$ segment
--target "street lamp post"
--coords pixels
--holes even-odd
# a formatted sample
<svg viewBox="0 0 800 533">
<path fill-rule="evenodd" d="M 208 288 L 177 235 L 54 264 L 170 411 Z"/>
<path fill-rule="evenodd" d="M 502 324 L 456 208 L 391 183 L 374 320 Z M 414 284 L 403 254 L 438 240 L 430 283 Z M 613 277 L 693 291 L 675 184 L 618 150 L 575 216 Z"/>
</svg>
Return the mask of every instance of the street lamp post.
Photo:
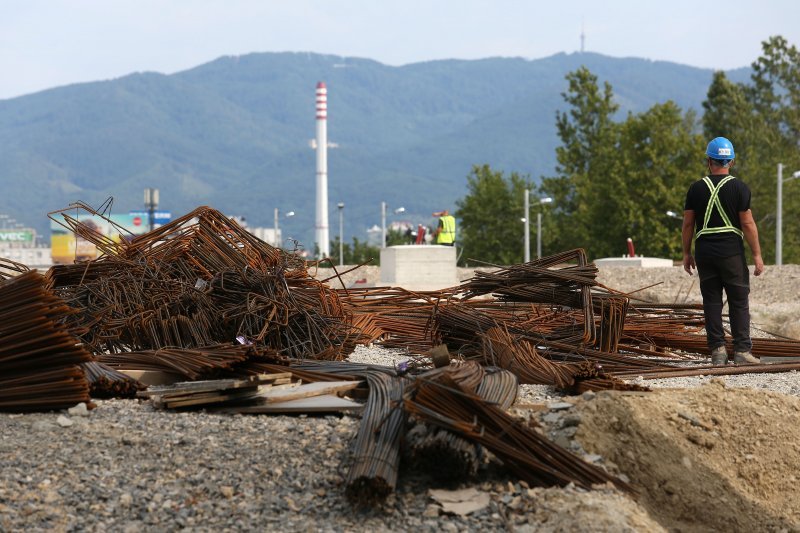
<svg viewBox="0 0 800 533">
<path fill-rule="evenodd" d="M 782 193 L 783 183 L 790 180 L 800 178 L 800 171 L 796 171 L 789 177 L 783 180 L 783 164 L 779 162 L 777 170 L 777 195 L 776 218 L 776 241 L 775 264 L 778 265 L 782 265 Z"/>
<path fill-rule="evenodd" d="M 274 209 L 274 246 L 277 248 L 281 247 L 281 239 L 278 238 L 279 232 L 279 210 L 276 206 Z M 291 217 L 295 215 L 295 211 L 290 211 L 283 215 L 287 218 Z"/>
<path fill-rule="evenodd" d="M 385 201 L 381 201 L 381 221 L 382 237 L 382 241 L 381 248 L 386 248 L 386 210 L 387 206 Z"/>
<path fill-rule="evenodd" d="M 530 189 L 525 189 L 524 200 L 524 211 L 525 215 L 524 220 L 524 262 L 526 263 L 530 261 L 530 226 L 529 222 L 530 218 L 530 204 L 529 199 L 530 193 Z"/>
<path fill-rule="evenodd" d="M 274 230 L 273 243 L 276 248 L 280 246 L 278 235 L 279 227 L 279 210 L 276 206 L 274 209 Z"/>
<path fill-rule="evenodd" d="M 158 207 L 159 201 L 159 190 L 155 188 L 144 188 L 144 205 L 148 213 L 149 231 L 153 232 L 155 224 L 155 211 Z"/>
<path fill-rule="evenodd" d="M 537 213 L 537 259 L 541 259 L 542 255 L 542 205 L 553 203 L 553 199 L 550 197 L 544 197 L 539 199 L 540 207 Z"/>
<path fill-rule="evenodd" d="M 381 201 L 381 217 L 382 239 L 382 244 L 381 248 L 386 248 L 387 237 L 386 222 L 386 215 L 387 205 L 385 201 Z M 405 211 L 405 207 L 399 207 L 393 211 L 396 215 Z"/>
<path fill-rule="evenodd" d="M 342 266 L 344 265 L 343 256 L 343 212 L 345 205 L 343 202 L 339 202 L 337 205 L 339 213 L 339 265 Z"/>
</svg>

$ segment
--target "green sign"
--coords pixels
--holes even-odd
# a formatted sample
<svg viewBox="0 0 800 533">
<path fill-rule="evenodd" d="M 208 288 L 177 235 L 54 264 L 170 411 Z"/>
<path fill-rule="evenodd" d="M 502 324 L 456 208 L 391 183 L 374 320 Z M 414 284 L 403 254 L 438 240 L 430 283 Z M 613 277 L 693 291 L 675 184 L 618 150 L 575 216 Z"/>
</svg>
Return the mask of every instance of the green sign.
<svg viewBox="0 0 800 533">
<path fill-rule="evenodd" d="M 34 232 L 30 229 L 0 229 L 0 243 L 34 243 Z"/>
</svg>

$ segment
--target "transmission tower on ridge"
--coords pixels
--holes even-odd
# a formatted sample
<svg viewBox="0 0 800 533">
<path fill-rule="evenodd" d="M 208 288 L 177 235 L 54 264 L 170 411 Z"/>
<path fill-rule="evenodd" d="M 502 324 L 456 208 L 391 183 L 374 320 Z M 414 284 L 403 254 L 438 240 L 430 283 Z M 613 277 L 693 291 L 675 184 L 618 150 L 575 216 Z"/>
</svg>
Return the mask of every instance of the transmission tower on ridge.
<svg viewBox="0 0 800 533">
<path fill-rule="evenodd" d="M 582 25 L 580 37 L 581 44 L 580 47 L 580 52 L 584 54 L 585 48 L 585 33 L 584 24 L 582 20 Z"/>
</svg>

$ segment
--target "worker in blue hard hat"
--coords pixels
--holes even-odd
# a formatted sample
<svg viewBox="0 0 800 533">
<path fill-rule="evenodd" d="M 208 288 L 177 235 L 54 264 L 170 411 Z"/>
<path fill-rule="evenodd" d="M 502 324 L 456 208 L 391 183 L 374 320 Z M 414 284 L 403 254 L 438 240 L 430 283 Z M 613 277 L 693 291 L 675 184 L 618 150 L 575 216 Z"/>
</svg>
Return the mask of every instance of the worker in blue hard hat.
<svg viewBox="0 0 800 533">
<path fill-rule="evenodd" d="M 718 137 L 710 141 L 706 149 L 708 175 L 692 184 L 687 192 L 682 231 L 683 267 L 691 275 L 695 267 L 699 275 L 705 320 L 708 347 L 713 365 L 725 365 L 728 361 L 722 318 L 723 303 L 722 294 L 724 290 L 727 297 L 735 363 L 759 363 L 759 359 L 753 356 L 750 331 L 749 294 L 749 272 L 745 257 L 743 241 L 747 241 L 753 255 L 755 276 L 761 275 L 764 269 L 757 229 L 750 207 L 751 191 L 745 183 L 730 174 L 735 158 L 734 146 L 727 138 Z M 695 248 L 693 257 L 691 248 L 693 236 Z"/>
</svg>

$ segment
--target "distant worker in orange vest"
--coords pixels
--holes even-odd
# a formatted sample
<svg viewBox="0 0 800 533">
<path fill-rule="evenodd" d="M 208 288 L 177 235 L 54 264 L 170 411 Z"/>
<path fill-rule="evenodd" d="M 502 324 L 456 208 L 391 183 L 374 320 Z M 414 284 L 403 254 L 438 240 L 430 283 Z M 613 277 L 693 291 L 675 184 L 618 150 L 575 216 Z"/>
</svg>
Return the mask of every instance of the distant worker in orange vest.
<svg viewBox="0 0 800 533">
<path fill-rule="evenodd" d="M 433 213 L 432 216 L 439 217 L 438 227 L 433 234 L 434 243 L 440 245 L 451 246 L 455 246 L 456 228 L 456 224 L 455 219 L 446 208 L 445 210 Z"/>
</svg>

